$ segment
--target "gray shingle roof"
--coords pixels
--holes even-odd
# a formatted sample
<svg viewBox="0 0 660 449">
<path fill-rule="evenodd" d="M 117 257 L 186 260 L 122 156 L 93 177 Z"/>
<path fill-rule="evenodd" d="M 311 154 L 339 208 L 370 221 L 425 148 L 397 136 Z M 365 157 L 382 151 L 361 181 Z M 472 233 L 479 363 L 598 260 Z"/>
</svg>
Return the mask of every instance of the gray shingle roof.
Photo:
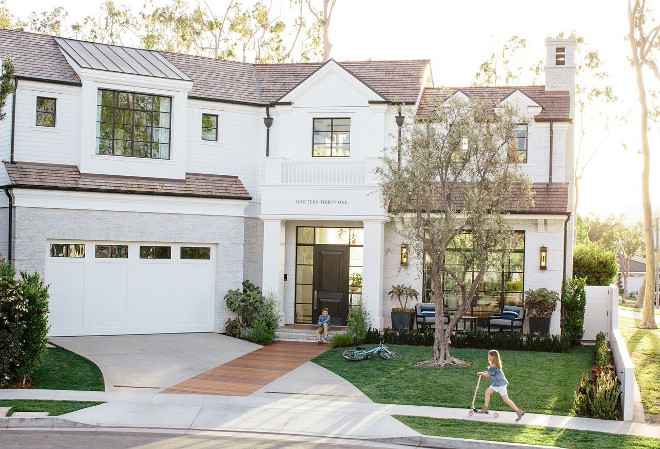
<svg viewBox="0 0 660 449">
<path fill-rule="evenodd" d="M 165 179 L 130 177 L 81 173 L 76 166 L 29 163 L 22 162 L 13 164 L 6 162 L 4 164 L 13 187 L 20 188 L 116 193 L 210 198 L 223 199 L 250 200 L 251 197 L 237 176 L 229 176 L 187 173 L 185 179 Z"/>
<path fill-rule="evenodd" d="M 80 80 L 77 74 L 71 67 L 55 42 L 52 36 L 42 35 L 20 31 L 0 29 L 0 58 L 5 59 L 11 55 L 15 71 L 16 78 L 32 79 L 71 84 L 80 84 Z"/>
<path fill-rule="evenodd" d="M 66 55 L 73 60 L 82 68 L 163 78 L 189 81 L 188 76 L 167 60 L 157 51 L 90 42 L 54 37 L 55 41 Z"/>
<path fill-rule="evenodd" d="M 543 107 L 541 113 L 535 117 L 535 121 L 545 121 L 549 120 L 564 121 L 570 120 L 570 94 L 566 91 L 546 91 L 544 86 L 506 86 L 504 87 L 472 87 L 450 88 L 426 88 L 423 93 L 418 112 L 418 118 L 429 118 L 435 105 L 442 102 L 455 93 L 459 91 L 469 97 L 492 102 L 496 105 L 518 90 Z"/>
</svg>

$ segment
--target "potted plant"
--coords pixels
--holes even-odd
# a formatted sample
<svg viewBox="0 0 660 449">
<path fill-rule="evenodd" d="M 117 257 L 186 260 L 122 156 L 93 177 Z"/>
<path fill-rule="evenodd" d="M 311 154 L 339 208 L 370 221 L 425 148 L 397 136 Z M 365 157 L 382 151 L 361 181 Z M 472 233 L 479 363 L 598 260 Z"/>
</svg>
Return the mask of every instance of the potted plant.
<svg viewBox="0 0 660 449">
<path fill-rule="evenodd" d="M 524 308 L 529 316 L 530 333 L 549 334 L 550 324 L 550 319 L 556 308 L 556 304 L 560 299 L 559 293 L 544 288 L 540 288 L 536 290 L 528 290 L 525 294 Z"/>
<path fill-rule="evenodd" d="M 401 285 L 393 285 L 391 290 L 388 293 L 392 300 L 396 297 L 400 307 L 393 307 L 391 312 L 392 326 L 393 329 L 407 329 L 412 330 L 414 325 L 415 311 L 413 308 L 407 308 L 408 300 L 412 298 L 417 299 L 419 295 L 418 291 L 411 286 Z"/>
<path fill-rule="evenodd" d="M 349 289 L 351 293 L 354 293 L 359 292 L 360 289 L 362 284 L 362 276 L 360 273 L 354 272 L 349 277 L 350 282 Z"/>
</svg>

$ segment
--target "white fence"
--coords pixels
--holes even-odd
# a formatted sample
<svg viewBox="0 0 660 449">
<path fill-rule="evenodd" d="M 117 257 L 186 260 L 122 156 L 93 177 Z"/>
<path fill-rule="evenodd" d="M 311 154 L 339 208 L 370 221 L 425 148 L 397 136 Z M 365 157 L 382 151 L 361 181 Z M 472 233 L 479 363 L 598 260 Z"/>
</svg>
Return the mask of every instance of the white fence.
<svg viewBox="0 0 660 449">
<path fill-rule="evenodd" d="M 609 341 L 616 367 L 616 373 L 622 385 L 622 404 L 624 421 L 631 421 L 633 417 L 633 409 L 635 382 L 634 368 L 624 340 L 618 327 L 618 305 L 619 299 L 618 290 L 614 285 L 606 287 L 602 286 L 589 286 L 585 287 L 587 304 L 586 302 L 584 329 L 585 333 L 583 337 L 584 340 L 595 340 L 597 333 L 602 331 Z"/>
</svg>

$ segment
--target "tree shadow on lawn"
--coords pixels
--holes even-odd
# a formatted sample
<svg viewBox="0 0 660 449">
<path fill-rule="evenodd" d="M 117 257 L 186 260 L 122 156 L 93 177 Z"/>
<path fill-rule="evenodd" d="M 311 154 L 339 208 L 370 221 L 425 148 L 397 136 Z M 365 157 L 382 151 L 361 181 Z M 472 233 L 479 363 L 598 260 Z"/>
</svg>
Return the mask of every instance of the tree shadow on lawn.
<svg viewBox="0 0 660 449">
<path fill-rule="evenodd" d="M 375 402 L 386 403 L 466 408 L 470 407 L 477 382 L 477 372 L 487 370 L 487 349 L 453 349 L 452 355 L 473 364 L 471 368 L 450 367 L 446 368 L 430 368 L 413 366 L 419 361 L 431 358 L 433 352 L 431 347 L 390 345 L 390 348 L 404 354 L 404 360 L 396 362 L 374 358 L 360 362 L 347 362 L 341 358 L 342 349 L 333 349 L 314 359 L 316 363 L 334 372 L 352 383 Z M 587 347 L 574 348 L 571 354 L 547 353 L 543 352 L 501 351 L 504 372 L 509 382 L 508 395 L 523 410 L 533 413 L 571 415 L 574 393 L 579 385 L 582 373 L 589 373 L 591 369 L 592 349 Z M 510 410 L 498 395 L 492 395 L 490 408 L 494 410 Z M 479 407 L 483 404 L 485 390 L 491 384 L 487 378 L 481 384 L 475 405 Z"/>
</svg>

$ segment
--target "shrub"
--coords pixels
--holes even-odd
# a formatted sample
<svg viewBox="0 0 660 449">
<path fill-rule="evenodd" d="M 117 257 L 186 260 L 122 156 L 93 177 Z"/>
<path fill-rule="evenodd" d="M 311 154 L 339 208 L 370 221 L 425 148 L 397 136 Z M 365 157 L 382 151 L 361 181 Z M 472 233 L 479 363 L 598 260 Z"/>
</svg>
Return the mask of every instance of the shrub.
<svg viewBox="0 0 660 449">
<path fill-rule="evenodd" d="M 29 275 L 21 272 L 21 279 L 17 280 L 13 269 L 2 260 L 0 266 L 0 323 L 0 385 L 5 386 L 11 382 L 20 381 L 24 383 L 30 378 L 34 370 L 38 365 L 45 350 L 46 341 L 45 336 L 48 330 L 47 316 L 48 310 L 48 287 L 44 285 L 42 280 L 38 274 Z"/>
<path fill-rule="evenodd" d="M 582 376 L 580 386 L 574 394 L 574 400 L 573 411 L 578 416 L 587 416 L 600 419 L 617 420 L 621 415 L 621 407 L 620 400 L 621 390 L 620 383 L 614 371 L 601 366 L 601 369 L 592 369 L 592 378 L 590 379 L 585 375 Z"/>
<path fill-rule="evenodd" d="M 594 346 L 593 363 L 596 368 L 605 367 L 611 366 L 611 357 L 607 341 L 603 332 L 599 332 L 596 338 L 596 342 Z"/>
<path fill-rule="evenodd" d="M 267 329 L 274 332 L 279 326 L 280 319 L 279 304 L 277 297 L 274 293 L 268 293 L 258 305 L 256 311 L 253 316 L 254 323 L 263 323 Z"/>
<path fill-rule="evenodd" d="M 240 338 L 257 344 L 266 345 L 272 344 L 275 340 L 275 332 L 267 327 L 266 323 L 258 321 L 255 321 L 253 326 L 246 328 L 241 331 Z"/>
<path fill-rule="evenodd" d="M 610 251 L 595 243 L 576 245 L 573 252 L 573 273 L 575 278 L 585 278 L 586 285 L 605 286 L 610 285 L 613 281 L 619 269 L 615 251 Z"/>
<path fill-rule="evenodd" d="M 551 291 L 545 288 L 540 288 L 536 290 L 528 290 L 525 294 L 524 306 L 528 314 L 535 317 L 551 317 L 556 307 L 556 305 L 560 298 L 558 293 L 554 291 Z"/>
<path fill-rule="evenodd" d="M 243 330 L 246 329 L 246 325 L 242 324 L 238 318 L 231 318 L 226 321 L 225 326 L 225 331 L 226 335 L 236 338 L 239 338 Z"/>
<path fill-rule="evenodd" d="M 360 344 L 365 342 L 367 333 L 371 326 L 371 318 L 362 301 L 360 300 L 357 305 L 354 306 L 350 309 L 347 322 L 348 333 L 352 338 L 354 344 Z"/>
<path fill-rule="evenodd" d="M 329 340 L 329 347 L 348 347 L 353 346 L 353 340 L 352 336 L 346 333 L 340 333 L 332 336 Z"/>
<path fill-rule="evenodd" d="M 585 279 L 575 278 L 568 281 L 565 286 L 564 295 L 562 299 L 563 321 L 563 331 L 567 332 L 570 336 L 572 346 L 580 346 L 584 332 L 584 319 L 586 303 L 585 283 Z"/>
<path fill-rule="evenodd" d="M 238 318 L 242 324 L 249 325 L 254 315 L 257 311 L 264 298 L 260 289 L 248 280 L 244 280 L 242 284 L 243 289 L 229 290 L 224 298 L 229 309 L 230 310 L 238 315 Z"/>
</svg>

